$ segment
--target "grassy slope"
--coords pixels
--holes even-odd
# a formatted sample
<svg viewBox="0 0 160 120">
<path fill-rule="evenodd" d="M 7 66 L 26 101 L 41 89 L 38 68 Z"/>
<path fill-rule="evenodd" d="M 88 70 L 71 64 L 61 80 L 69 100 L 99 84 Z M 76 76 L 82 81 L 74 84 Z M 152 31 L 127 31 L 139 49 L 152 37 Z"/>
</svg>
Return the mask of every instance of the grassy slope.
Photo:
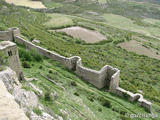
<svg viewBox="0 0 160 120">
<path fill-rule="evenodd" d="M 159 91 L 160 86 L 158 82 L 160 80 L 159 75 L 160 68 L 159 67 L 159 61 L 154 59 L 149 58 L 144 56 L 137 55 L 134 53 L 130 53 L 114 45 L 116 42 L 123 41 L 127 39 L 128 32 L 124 31 L 111 27 L 98 21 L 103 21 L 103 19 L 94 19 L 99 22 L 96 22 L 86 19 L 81 19 L 78 17 L 73 17 L 76 24 L 82 24 L 88 27 L 94 28 L 99 31 L 107 35 L 111 35 L 110 42 L 103 45 L 86 45 L 76 44 L 73 38 L 59 33 L 52 33 L 46 32 L 46 28 L 42 25 L 47 19 L 45 15 L 41 13 L 32 12 L 32 11 L 29 12 L 24 9 L 19 8 L 7 5 L 1 1 L 0 8 L 1 8 L 0 15 L 0 22 L 2 23 L 0 27 L 1 30 L 5 29 L 8 27 L 12 27 L 16 26 L 19 27 L 22 33 L 26 38 L 30 39 L 36 38 L 41 41 L 41 46 L 45 47 L 48 49 L 56 51 L 62 55 L 67 56 L 78 55 L 82 57 L 84 65 L 88 67 L 96 69 L 100 69 L 103 65 L 108 64 L 117 67 L 121 70 L 121 77 L 120 86 L 126 89 L 134 92 L 139 89 L 143 90 L 143 91 L 148 99 L 153 100 L 157 104 L 159 104 L 159 100 L 160 96 Z M 66 11 L 61 8 L 63 12 L 69 11 L 69 7 L 74 10 L 72 4 L 71 6 L 66 4 Z M 160 108 L 154 106 L 154 111 L 158 111 Z M 5 5 L 9 8 L 7 10 L 1 5 Z M 81 12 L 81 9 L 75 12 Z M 92 18 L 92 15 L 87 17 Z M 93 16 L 93 19 L 97 17 Z M 27 74 L 30 71 L 26 71 Z M 70 14 L 75 14 L 74 12 Z M 147 37 L 144 38 L 148 39 Z M 131 33 L 134 34 L 136 33 Z M 123 104 L 124 105 L 127 103 Z"/>
<path fill-rule="evenodd" d="M 31 68 L 23 68 L 26 77 L 31 78 L 29 77 L 38 78 L 38 81 L 34 80 L 31 82 L 34 84 L 39 88 L 45 93 L 47 93 L 56 92 L 58 96 L 53 102 L 45 100 L 45 98 L 44 97 L 40 97 L 40 102 L 46 106 L 46 107 L 51 109 L 55 113 L 61 116 L 65 119 L 70 118 L 73 120 L 77 120 L 75 119 L 82 120 L 86 119 L 89 120 L 102 120 L 117 119 L 115 120 L 125 119 L 124 116 L 125 113 L 134 114 L 143 113 L 147 113 L 144 109 L 140 107 L 135 103 L 129 103 L 127 100 L 120 98 L 102 90 L 101 91 L 92 86 L 92 85 L 85 82 L 80 79 L 73 73 L 65 68 L 59 63 L 56 62 L 49 59 L 44 58 L 43 61 L 38 62 L 30 61 Z M 59 86 L 56 85 L 48 81 L 48 80 L 41 76 L 41 74 L 50 78 L 54 80 Z M 102 99 L 104 99 L 110 102 L 111 106 L 110 107 L 104 106 L 103 107 Z M 27 82 L 23 82 L 23 87 L 27 90 L 32 90 L 32 88 L 28 87 L 28 86 Z M 62 110 L 65 110 L 69 116 L 66 115 L 61 113 Z M 20 50 L 20 51 L 25 50 L 23 47 L 19 46 Z M 21 62 L 23 63 L 23 58 L 20 53 Z M 72 85 L 73 81 L 76 85 Z M 65 87 L 64 91 L 61 87 Z"/>
</svg>

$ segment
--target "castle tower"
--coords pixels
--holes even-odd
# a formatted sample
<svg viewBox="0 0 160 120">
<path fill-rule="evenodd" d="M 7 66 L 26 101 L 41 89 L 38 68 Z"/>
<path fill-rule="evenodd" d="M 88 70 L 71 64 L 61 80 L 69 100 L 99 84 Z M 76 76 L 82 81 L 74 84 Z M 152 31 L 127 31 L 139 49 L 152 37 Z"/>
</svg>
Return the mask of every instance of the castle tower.
<svg viewBox="0 0 160 120">
<path fill-rule="evenodd" d="M 21 68 L 19 57 L 18 52 L 18 50 L 15 43 L 8 41 L 4 41 L 0 42 L 0 52 L 1 50 L 3 54 L 7 57 L 9 66 L 13 71 L 15 71 L 19 80 L 23 80 L 24 78 Z"/>
</svg>

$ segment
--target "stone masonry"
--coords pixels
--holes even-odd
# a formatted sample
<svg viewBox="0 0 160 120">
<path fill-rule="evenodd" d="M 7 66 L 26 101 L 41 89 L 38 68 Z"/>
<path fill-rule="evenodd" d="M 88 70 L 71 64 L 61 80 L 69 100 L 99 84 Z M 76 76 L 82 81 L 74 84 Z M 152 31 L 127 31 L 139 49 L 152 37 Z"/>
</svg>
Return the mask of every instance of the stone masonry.
<svg viewBox="0 0 160 120">
<path fill-rule="evenodd" d="M 33 49 L 40 54 L 47 57 L 51 59 L 59 62 L 69 69 L 75 71 L 76 74 L 81 78 L 87 81 L 92 84 L 96 87 L 100 89 L 100 88 L 107 87 L 109 91 L 115 94 L 123 97 L 127 95 L 128 96 L 128 100 L 132 102 L 135 101 L 139 102 L 138 103 L 138 105 L 142 106 L 147 110 L 150 112 L 152 112 L 152 103 L 144 99 L 142 95 L 137 93 L 135 94 L 125 90 L 119 87 L 120 74 L 120 70 L 117 69 L 107 65 L 105 65 L 102 69 L 98 71 L 83 67 L 81 58 L 79 56 L 75 56 L 68 58 L 67 58 L 56 53 L 43 48 L 32 43 L 20 37 L 20 33 L 18 28 L 10 28 L 8 31 L 8 34 L 7 34 L 2 37 L 0 35 L 0 39 L 6 41 L 6 40 L 13 41 L 17 43 L 25 45 L 27 49 L 31 50 Z M 13 51 L 15 50 L 15 44 L 13 43 L 9 43 L 12 44 L 12 47 L 8 47 L 11 45 L 5 45 L 7 47 L 1 47 L 4 49 L 6 48 L 6 54 L 10 54 L 8 50 L 13 47 L 14 48 L 10 50 L 14 52 L 16 57 L 12 60 L 14 61 L 17 62 L 18 66 L 20 65 L 19 62 L 17 54 L 16 56 L 17 51 Z M 19 75 L 20 77 L 21 70 L 19 67 L 17 72 Z M 8 37 L 7 39 L 7 35 L 12 35 L 12 37 Z M 1 46 L 4 46 L 4 42 Z M 4 32 L 2 31 L 0 33 L 1 34 Z M 7 31 L 4 31 L 5 34 Z M 15 71 L 17 70 L 16 68 Z"/>
<path fill-rule="evenodd" d="M 19 80 L 23 80 L 24 79 L 23 74 L 21 68 L 19 57 L 18 52 L 18 50 L 15 43 L 8 41 L 2 41 L 0 44 L 0 52 L 1 50 L 6 57 L 7 57 L 8 61 L 8 63 L 11 69 L 15 71 L 19 79 Z"/>
</svg>

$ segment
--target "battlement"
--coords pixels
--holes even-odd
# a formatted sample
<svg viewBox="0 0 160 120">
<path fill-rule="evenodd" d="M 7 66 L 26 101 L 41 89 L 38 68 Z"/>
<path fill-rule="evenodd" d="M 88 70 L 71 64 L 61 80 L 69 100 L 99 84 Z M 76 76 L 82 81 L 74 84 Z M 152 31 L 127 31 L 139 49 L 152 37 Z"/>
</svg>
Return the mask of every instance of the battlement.
<svg viewBox="0 0 160 120">
<path fill-rule="evenodd" d="M 107 87 L 109 91 L 115 94 L 123 97 L 127 96 L 129 101 L 134 102 L 132 101 L 137 101 L 138 103 L 138 105 L 142 106 L 147 110 L 150 112 L 152 112 L 152 103 L 144 99 L 142 95 L 137 93 L 135 94 L 125 90 L 119 87 L 120 74 L 120 70 L 111 66 L 106 65 L 103 67 L 98 71 L 87 68 L 82 65 L 82 60 L 79 56 L 75 56 L 68 58 L 60 55 L 56 53 L 43 48 L 32 43 L 20 37 L 20 33 L 18 28 L 10 28 L 8 31 L 8 33 L 12 33 L 12 39 L 8 38 L 7 40 L 14 41 L 20 44 L 21 44 L 25 45 L 27 49 L 32 50 L 34 49 L 38 53 L 51 59 L 59 62 L 65 66 L 67 68 L 74 71 L 78 76 L 92 84 L 96 87 L 99 88 Z M 17 71 L 17 74 L 21 77 L 21 72 L 19 59 L 18 52 L 16 48 L 15 44 L 7 41 L 8 42 L 2 42 L 0 46 L 0 50 L 3 49 L 8 56 L 12 55 L 17 57 L 12 57 L 15 59 L 9 59 L 10 63 L 11 67 L 12 65 L 13 70 Z M 3 33 L 1 30 L 0 35 L 0 39 L 5 41 L 7 37 L 3 36 L 2 38 L 1 35 Z M 17 64 L 15 67 L 15 63 L 17 63 Z M 5 35 L 9 35 L 11 34 L 7 34 Z M 5 33 L 7 32 L 5 31 L 4 31 Z M 10 53 L 14 52 L 13 53 L 13 54 Z M 14 63 L 14 65 L 11 64 Z M 17 67 L 18 65 L 18 69 Z"/>
</svg>

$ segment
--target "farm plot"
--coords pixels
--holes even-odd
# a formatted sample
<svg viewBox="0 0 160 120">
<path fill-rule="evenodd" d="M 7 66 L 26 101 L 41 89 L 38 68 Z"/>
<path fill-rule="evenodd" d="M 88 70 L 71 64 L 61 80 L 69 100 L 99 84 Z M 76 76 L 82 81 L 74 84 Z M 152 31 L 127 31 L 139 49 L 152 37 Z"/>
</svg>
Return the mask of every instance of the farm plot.
<svg viewBox="0 0 160 120">
<path fill-rule="evenodd" d="M 27 0 L 5 0 L 6 2 L 10 4 L 14 4 L 18 6 L 23 6 L 33 8 L 46 8 L 42 3 L 41 1 L 37 1 Z"/>
<path fill-rule="evenodd" d="M 73 37 L 81 39 L 88 43 L 93 43 L 98 42 L 102 40 L 105 40 L 106 39 L 105 36 L 98 32 L 93 30 L 88 30 L 88 29 L 77 26 L 73 27 L 71 27 L 58 30 L 56 31 L 60 32 L 64 32 L 68 34 L 69 35 L 73 36 Z"/>
<path fill-rule="evenodd" d="M 145 55 L 152 58 L 159 59 L 160 61 L 160 54 L 159 56 L 158 51 L 152 48 L 147 48 L 143 46 L 141 42 L 138 42 L 134 40 L 130 40 L 132 41 L 128 41 L 123 43 L 118 44 L 118 46 L 120 46 L 122 48 L 126 49 L 127 51 L 136 52 L 136 53 L 141 55 Z"/>
</svg>

